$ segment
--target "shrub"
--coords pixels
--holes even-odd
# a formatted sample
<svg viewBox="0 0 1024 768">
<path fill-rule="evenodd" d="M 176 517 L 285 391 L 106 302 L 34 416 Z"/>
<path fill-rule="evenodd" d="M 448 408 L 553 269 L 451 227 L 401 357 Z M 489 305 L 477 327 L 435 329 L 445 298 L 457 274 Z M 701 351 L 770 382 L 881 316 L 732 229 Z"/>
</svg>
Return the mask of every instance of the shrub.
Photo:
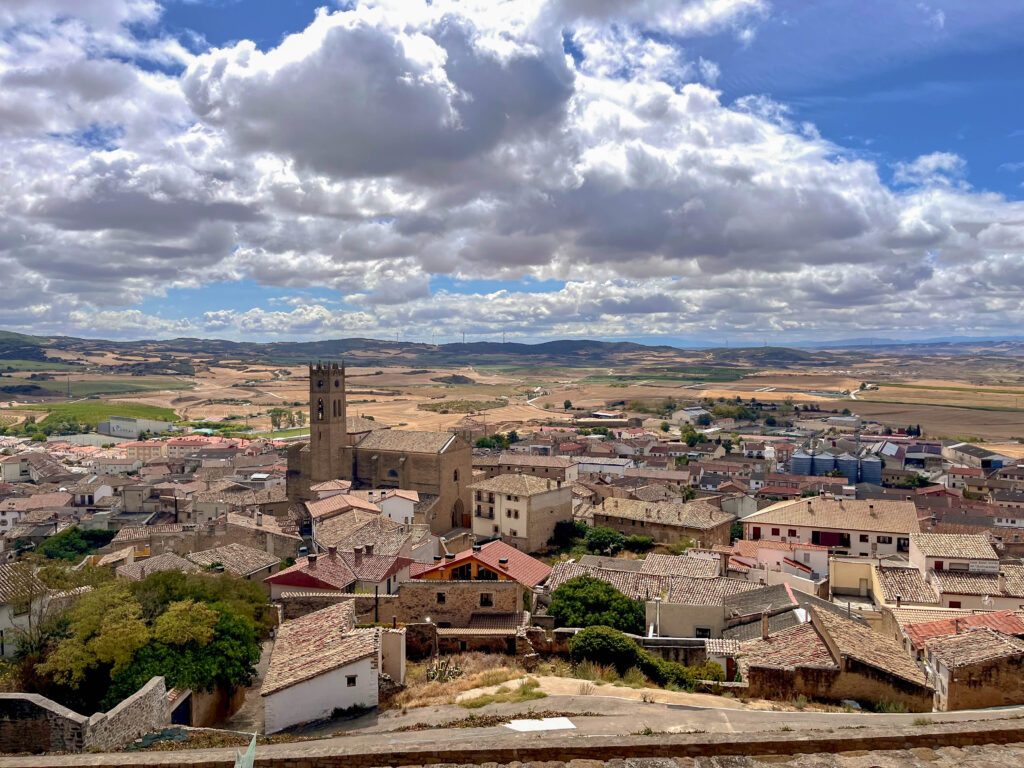
<svg viewBox="0 0 1024 768">
<path fill-rule="evenodd" d="M 550 545 L 560 547 L 569 547 L 577 541 L 585 537 L 589 527 L 583 521 L 567 520 L 557 521 L 554 527 L 553 533 L 548 542 Z"/>
<path fill-rule="evenodd" d="M 605 526 L 598 526 L 587 530 L 585 537 L 585 542 L 588 550 L 593 553 L 613 555 L 622 549 L 625 540 L 623 536 L 612 528 Z"/>
<path fill-rule="evenodd" d="M 647 552 L 653 548 L 654 544 L 653 538 L 643 536 L 633 535 L 626 538 L 623 543 L 624 548 L 629 551 L 637 553 Z"/>
<path fill-rule="evenodd" d="M 638 667 L 630 667 L 622 677 L 622 681 L 627 685 L 633 687 L 641 687 L 647 683 L 647 678 Z"/>
</svg>

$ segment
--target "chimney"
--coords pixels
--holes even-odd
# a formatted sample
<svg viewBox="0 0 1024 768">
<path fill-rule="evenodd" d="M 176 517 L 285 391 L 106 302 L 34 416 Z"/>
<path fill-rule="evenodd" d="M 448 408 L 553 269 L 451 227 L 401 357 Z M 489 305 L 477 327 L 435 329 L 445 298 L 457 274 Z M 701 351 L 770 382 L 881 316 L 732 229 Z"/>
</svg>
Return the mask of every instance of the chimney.
<svg viewBox="0 0 1024 768">
<path fill-rule="evenodd" d="M 328 554 L 331 559 L 335 559 L 337 551 L 337 547 L 335 546 L 328 546 Z"/>
<path fill-rule="evenodd" d="M 433 558 L 434 562 L 440 562 L 442 559 L 443 558 L 439 555 L 435 555 Z"/>
<path fill-rule="evenodd" d="M 481 551 L 482 550 L 482 546 L 478 544 L 474 544 L 472 547 L 472 551 L 477 552 Z"/>
<path fill-rule="evenodd" d="M 454 560 L 456 556 L 454 553 L 446 553 L 445 555 L 445 559 L 448 560 Z"/>
<path fill-rule="evenodd" d="M 900 594 L 896 594 L 896 607 L 899 608 L 901 607 L 901 599 L 902 599 Z"/>
<path fill-rule="evenodd" d="M 954 622 L 955 634 L 960 634 L 961 632 L 960 618 L 954 618 Z"/>
<path fill-rule="evenodd" d="M 373 551 L 374 545 L 372 544 L 365 544 L 364 547 L 365 554 L 368 556 L 372 556 L 373 555 Z"/>
<path fill-rule="evenodd" d="M 307 557 L 307 564 L 310 569 L 315 569 L 318 555 L 314 554 L 309 554 Z"/>
<path fill-rule="evenodd" d="M 363 547 L 354 547 L 353 552 L 355 565 L 357 566 L 361 565 L 363 556 Z"/>
<path fill-rule="evenodd" d="M 263 522 L 263 512 L 256 512 L 255 519 L 255 524 L 258 526 L 262 526 Z"/>
<path fill-rule="evenodd" d="M 769 615 L 768 611 L 763 611 L 761 615 L 761 634 L 762 640 L 768 640 L 770 635 L 769 624 Z"/>
<path fill-rule="evenodd" d="M 503 567 L 507 567 L 509 560 L 507 557 L 504 557 L 499 559 L 499 565 Z"/>
<path fill-rule="evenodd" d="M 1000 570 L 998 578 L 998 589 L 1001 596 L 1006 595 L 1006 577 L 1004 573 Z"/>
</svg>

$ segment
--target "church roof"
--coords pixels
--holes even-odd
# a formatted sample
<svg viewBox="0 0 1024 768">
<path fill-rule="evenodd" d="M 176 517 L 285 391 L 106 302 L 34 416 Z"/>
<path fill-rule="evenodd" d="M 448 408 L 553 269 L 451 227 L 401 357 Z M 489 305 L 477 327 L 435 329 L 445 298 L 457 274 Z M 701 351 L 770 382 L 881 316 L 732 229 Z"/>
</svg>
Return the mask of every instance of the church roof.
<svg viewBox="0 0 1024 768">
<path fill-rule="evenodd" d="M 371 432 L 355 445 L 359 450 L 376 450 L 398 452 L 438 454 L 442 452 L 458 438 L 451 433 L 445 432 L 415 431 L 411 430 L 378 429 Z"/>
</svg>

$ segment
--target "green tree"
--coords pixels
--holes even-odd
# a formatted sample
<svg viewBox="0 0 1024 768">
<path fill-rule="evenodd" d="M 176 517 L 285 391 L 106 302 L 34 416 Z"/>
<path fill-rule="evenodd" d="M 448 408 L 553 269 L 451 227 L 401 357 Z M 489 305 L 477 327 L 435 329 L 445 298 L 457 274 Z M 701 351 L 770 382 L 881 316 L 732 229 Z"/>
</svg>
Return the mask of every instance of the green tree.
<svg viewBox="0 0 1024 768">
<path fill-rule="evenodd" d="M 47 438 L 46 433 L 37 431 L 32 435 L 31 440 L 33 442 L 46 442 Z"/>
<path fill-rule="evenodd" d="M 632 535 L 625 538 L 623 545 L 626 550 L 636 553 L 640 553 L 650 551 L 654 546 L 654 542 L 652 537 Z"/>
<path fill-rule="evenodd" d="M 624 538 L 621 534 L 609 527 L 605 526 L 597 526 L 587 530 L 585 537 L 585 542 L 588 550 L 593 553 L 613 555 L 623 548 Z"/>
<path fill-rule="evenodd" d="M 307 418 L 305 410 L 298 410 L 295 414 L 296 423 L 300 428 L 304 426 L 306 422 Z"/>
<path fill-rule="evenodd" d="M 571 400 L 567 399 L 563 402 L 563 406 L 564 410 L 568 410 L 572 409 L 572 404 Z"/>
<path fill-rule="evenodd" d="M 550 545 L 562 548 L 571 546 L 577 541 L 585 537 L 588 530 L 588 526 L 584 522 L 576 520 L 563 520 L 555 523 L 553 533 L 548 542 Z"/>
<path fill-rule="evenodd" d="M 548 614 L 554 617 L 557 626 L 586 627 L 601 625 L 636 634 L 643 634 L 645 623 L 645 610 L 642 602 L 628 598 L 608 582 L 588 576 L 579 576 L 566 581 L 553 592 Z"/>
<path fill-rule="evenodd" d="M 671 426 L 668 421 L 663 421 L 660 426 L 661 431 L 666 433 L 670 431 Z"/>
</svg>

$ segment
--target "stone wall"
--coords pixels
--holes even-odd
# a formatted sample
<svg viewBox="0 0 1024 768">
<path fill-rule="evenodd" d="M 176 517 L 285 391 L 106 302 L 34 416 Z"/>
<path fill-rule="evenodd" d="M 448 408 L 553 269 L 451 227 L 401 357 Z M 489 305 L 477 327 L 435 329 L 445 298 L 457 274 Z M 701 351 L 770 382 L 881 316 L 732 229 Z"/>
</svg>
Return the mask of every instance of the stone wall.
<svg viewBox="0 0 1024 768">
<path fill-rule="evenodd" d="M 802 694 L 809 698 L 837 701 L 845 699 L 874 702 L 885 701 L 902 703 L 909 712 L 928 712 L 932 710 L 932 692 L 930 688 L 914 684 L 892 676 L 885 676 L 875 670 L 847 658 L 846 669 L 804 666 L 787 669 L 752 666 L 747 670 L 746 681 L 750 697 L 780 700 L 786 700 Z"/>
<path fill-rule="evenodd" d="M 473 613 L 513 613 L 523 610 L 523 587 L 516 581 L 471 581 L 413 580 L 399 585 L 397 595 L 353 594 L 349 593 L 323 594 L 288 592 L 282 594 L 283 619 L 287 620 L 299 617 L 334 604 L 341 599 L 353 600 L 358 623 L 410 624 L 424 622 L 429 618 L 431 623 L 456 627 L 466 627 Z M 491 606 L 481 608 L 480 597 L 484 593 L 492 595 Z M 444 594 L 444 602 L 438 602 L 438 594 Z"/>
<path fill-rule="evenodd" d="M 937 708 L 951 710 L 983 708 L 1013 705 L 1024 703 L 1024 661 L 1019 657 L 1010 657 L 959 668 L 953 671 L 944 706 L 940 697 L 936 697 Z"/>
<path fill-rule="evenodd" d="M 98 713 L 88 718 L 37 694 L 15 693 L 0 693 L 0 752 L 30 752 L 59 751 L 78 752 L 88 749 L 106 750 L 124 746 L 140 736 L 163 729 L 170 721 L 170 711 L 164 677 L 154 677 L 137 692 L 106 713 Z"/>
</svg>

